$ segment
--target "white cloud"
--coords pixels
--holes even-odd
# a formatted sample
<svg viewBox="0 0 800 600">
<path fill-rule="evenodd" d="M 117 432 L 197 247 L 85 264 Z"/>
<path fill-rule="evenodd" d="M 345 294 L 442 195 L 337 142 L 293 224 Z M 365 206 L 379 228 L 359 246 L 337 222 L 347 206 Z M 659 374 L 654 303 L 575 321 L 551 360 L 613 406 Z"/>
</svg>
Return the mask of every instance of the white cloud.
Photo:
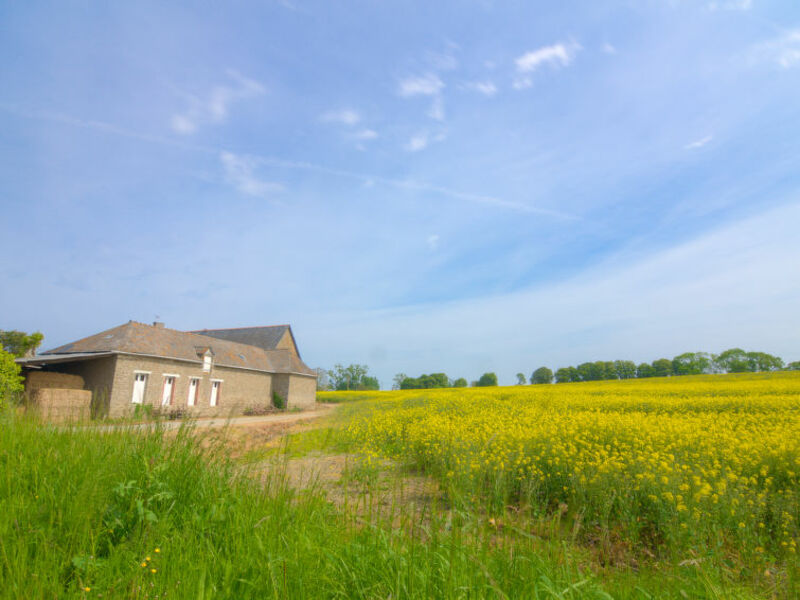
<svg viewBox="0 0 800 600">
<path fill-rule="evenodd" d="M 275 193 L 283 191 L 284 187 L 280 184 L 259 179 L 254 173 L 258 163 L 258 159 L 236 155 L 230 152 L 222 151 L 219 156 L 225 171 L 227 181 L 237 189 L 240 193 L 251 196 L 272 199 Z"/>
<path fill-rule="evenodd" d="M 445 85 L 437 75 L 430 73 L 422 76 L 409 77 L 401 80 L 399 83 L 398 93 L 403 97 L 409 97 L 421 95 L 426 96 L 436 96 L 444 89 Z"/>
<path fill-rule="evenodd" d="M 709 10 L 750 10 L 752 7 L 752 0 L 714 0 L 707 5 Z"/>
<path fill-rule="evenodd" d="M 519 56 L 515 61 L 517 75 L 514 79 L 513 84 L 514 89 L 524 89 L 532 86 L 532 74 L 541 67 L 546 66 L 553 68 L 559 68 L 569 66 L 582 46 L 574 42 L 560 43 L 542 47 Z"/>
<path fill-rule="evenodd" d="M 371 140 L 378 138 L 378 134 L 375 130 L 369 129 L 362 129 L 354 134 L 355 139 L 364 141 Z"/>
<path fill-rule="evenodd" d="M 605 42 L 601 47 L 603 52 L 607 54 L 616 54 L 617 52 L 616 48 L 611 44 L 607 42 Z"/>
<path fill-rule="evenodd" d="M 800 66 L 800 29 L 796 29 L 788 32 L 777 38 L 756 45 L 751 48 L 750 56 L 751 62 L 772 62 L 784 69 Z"/>
<path fill-rule="evenodd" d="M 418 133 L 410 138 L 410 139 L 405 146 L 406 150 L 413 152 L 419 151 L 427 147 L 429 143 L 429 138 L 427 133 Z"/>
<path fill-rule="evenodd" d="M 495 85 L 492 81 L 475 81 L 473 82 L 468 82 L 463 86 L 467 89 L 475 91 L 484 95 L 488 97 L 493 97 L 499 91 Z"/>
<path fill-rule="evenodd" d="M 360 122 L 361 118 L 357 111 L 350 109 L 341 109 L 339 110 L 332 110 L 325 113 L 321 116 L 321 120 L 328 122 L 337 123 L 349 126 L 353 126 Z"/>
<path fill-rule="evenodd" d="M 231 105 L 238 101 L 263 95 L 266 91 L 263 85 L 256 81 L 243 76 L 234 71 L 228 71 L 228 76 L 232 81 L 232 85 L 216 85 L 204 99 L 189 95 L 189 107 L 186 111 L 173 115 L 170 121 L 171 128 L 177 133 L 185 135 L 193 133 L 204 123 L 219 123 L 224 121 L 228 116 Z"/>
<path fill-rule="evenodd" d="M 428 236 L 426 241 L 429 249 L 432 251 L 436 251 L 439 247 L 440 237 L 438 234 L 432 234 Z"/>
<path fill-rule="evenodd" d="M 704 146 L 713 140 L 713 135 L 709 135 L 694 141 L 683 147 L 686 149 L 695 149 L 700 148 Z"/>
</svg>

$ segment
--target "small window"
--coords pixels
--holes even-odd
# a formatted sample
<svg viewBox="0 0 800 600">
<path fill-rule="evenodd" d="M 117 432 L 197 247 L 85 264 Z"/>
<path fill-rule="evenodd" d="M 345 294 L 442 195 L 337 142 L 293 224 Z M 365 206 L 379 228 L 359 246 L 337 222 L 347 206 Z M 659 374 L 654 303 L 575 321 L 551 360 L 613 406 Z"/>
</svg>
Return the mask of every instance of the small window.
<svg viewBox="0 0 800 600">
<path fill-rule="evenodd" d="M 203 371 L 207 373 L 210 372 L 212 364 L 212 358 L 211 354 L 207 352 L 208 353 L 204 354 L 203 361 Z"/>
<path fill-rule="evenodd" d="M 221 381 L 217 380 L 211 380 L 210 406 L 214 407 L 218 405 L 220 397 Z"/>
</svg>

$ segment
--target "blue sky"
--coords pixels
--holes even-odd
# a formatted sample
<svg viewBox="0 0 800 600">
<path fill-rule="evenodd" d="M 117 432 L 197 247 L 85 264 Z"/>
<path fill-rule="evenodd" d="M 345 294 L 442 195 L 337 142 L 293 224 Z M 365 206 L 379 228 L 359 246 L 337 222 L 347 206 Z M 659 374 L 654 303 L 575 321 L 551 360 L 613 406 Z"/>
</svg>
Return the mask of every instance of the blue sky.
<svg viewBox="0 0 800 600">
<path fill-rule="evenodd" d="M 494 369 L 505 384 L 543 364 L 555 367 L 598 359 L 650 360 L 688 350 L 719 351 L 734 344 L 800 360 L 800 4 L 787 0 L 655 0 L 608 2 L 235 2 L 201 7 L 176 3 L 4 3 L 0 8 L 0 240 L 0 327 L 44 331 L 48 348 L 126 322 L 160 319 L 178 330 L 291 322 L 306 360 L 312 367 L 365 362 L 387 387 L 396 372 L 442 371 L 471 379 Z"/>
</svg>

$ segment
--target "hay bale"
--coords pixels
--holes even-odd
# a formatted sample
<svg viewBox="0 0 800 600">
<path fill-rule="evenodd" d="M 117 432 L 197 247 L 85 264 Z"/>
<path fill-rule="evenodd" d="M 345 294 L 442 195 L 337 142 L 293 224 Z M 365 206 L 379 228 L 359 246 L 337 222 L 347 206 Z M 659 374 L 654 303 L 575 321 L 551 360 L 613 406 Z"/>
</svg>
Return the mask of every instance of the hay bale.
<svg viewBox="0 0 800 600">
<path fill-rule="evenodd" d="M 63 389 L 84 390 L 84 381 L 81 376 L 64 373 L 48 371 L 29 371 L 26 375 L 25 388 L 27 393 L 33 395 L 37 390 L 44 389 Z"/>
<path fill-rule="evenodd" d="M 49 421 L 58 422 L 80 421 L 89 419 L 92 396 L 92 392 L 87 390 L 73 389 L 40 388 L 31 394 L 29 407 L 37 413 L 41 418 Z"/>
</svg>

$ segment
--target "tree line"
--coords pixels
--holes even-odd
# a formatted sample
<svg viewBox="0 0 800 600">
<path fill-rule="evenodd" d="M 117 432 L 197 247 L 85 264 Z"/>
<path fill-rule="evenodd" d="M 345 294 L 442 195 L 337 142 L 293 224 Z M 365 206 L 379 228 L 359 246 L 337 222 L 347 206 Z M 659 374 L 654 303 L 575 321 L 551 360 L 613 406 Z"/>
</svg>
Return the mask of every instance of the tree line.
<svg viewBox="0 0 800 600">
<path fill-rule="evenodd" d="M 530 384 L 562 383 L 605 380 L 642 378 L 719 373 L 736 373 L 774 371 L 779 370 L 800 370 L 800 360 L 787 364 L 779 357 L 762 352 L 748 352 L 739 348 L 732 348 L 724 351 L 717 355 L 704 352 L 686 352 L 671 359 L 663 358 L 655 360 L 651 363 L 636 363 L 629 360 L 602 361 L 586 362 L 579 365 L 559 368 L 554 372 L 544 366 L 535 370 L 530 377 Z"/>
</svg>

